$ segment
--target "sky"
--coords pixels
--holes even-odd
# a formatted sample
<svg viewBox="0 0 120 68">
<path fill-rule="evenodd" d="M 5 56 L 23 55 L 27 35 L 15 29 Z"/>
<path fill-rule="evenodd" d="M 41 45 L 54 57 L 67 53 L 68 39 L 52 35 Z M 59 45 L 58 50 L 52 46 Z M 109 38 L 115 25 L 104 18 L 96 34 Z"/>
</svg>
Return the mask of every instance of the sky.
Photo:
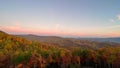
<svg viewBox="0 0 120 68">
<path fill-rule="evenodd" d="M 60 36 L 79 37 L 120 37 L 120 0 L 0 0 L 0 30 L 4 31 L 11 34 L 31 34 L 49 36 Z"/>
</svg>

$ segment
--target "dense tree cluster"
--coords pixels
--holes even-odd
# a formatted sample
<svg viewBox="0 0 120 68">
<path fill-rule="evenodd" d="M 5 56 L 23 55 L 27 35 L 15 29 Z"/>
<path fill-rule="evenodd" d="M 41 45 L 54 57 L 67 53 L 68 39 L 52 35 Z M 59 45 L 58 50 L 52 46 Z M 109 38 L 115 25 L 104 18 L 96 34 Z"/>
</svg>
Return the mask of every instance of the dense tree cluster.
<svg viewBox="0 0 120 68">
<path fill-rule="evenodd" d="M 32 41 L 29 41 L 22 38 L 9 35 L 4 33 L 0 33 L 0 68 L 81 68 L 87 66 L 87 67 L 102 68 L 120 68 L 120 47 L 107 47 L 95 49 L 86 49 L 76 48 L 69 50 L 71 49 L 62 48 L 55 46 L 52 45 L 47 43 L 40 43 Z"/>
</svg>

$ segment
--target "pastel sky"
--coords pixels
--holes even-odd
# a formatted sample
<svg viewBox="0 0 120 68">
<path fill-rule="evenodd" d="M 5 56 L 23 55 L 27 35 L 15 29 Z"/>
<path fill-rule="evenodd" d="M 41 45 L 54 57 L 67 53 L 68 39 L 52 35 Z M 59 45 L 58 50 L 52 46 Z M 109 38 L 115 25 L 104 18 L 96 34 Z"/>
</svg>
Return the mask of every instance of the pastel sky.
<svg viewBox="0 0 120 68">
<path fill-rule="evenodd" d="M 66 36 L 93 37 L 116 37 L 120 36 L 120 0 L 0 0 L 0 30 L 4 31 L 11 34 L 28 34 L 45 35 Z"/>
</svg>

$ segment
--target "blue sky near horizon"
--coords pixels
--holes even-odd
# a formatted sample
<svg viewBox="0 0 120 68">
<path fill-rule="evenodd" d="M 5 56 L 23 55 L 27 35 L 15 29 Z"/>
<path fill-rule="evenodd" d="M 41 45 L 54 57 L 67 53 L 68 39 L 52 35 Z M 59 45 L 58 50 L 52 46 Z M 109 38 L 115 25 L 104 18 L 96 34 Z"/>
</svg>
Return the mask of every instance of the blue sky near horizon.
<svg viewBox="0 0 120 68">
<path fill-rule="evenodd" d="M 66 36 L 73 36 L 92 37 L 115 37 L 120 36 L 120 0 L 1 0 L 0 3 L 0 30 L 6 31 L 6 32 L 14 34 L 28 34 L 30 33 L 40 35 L 47 35 Z"/>
</svg>

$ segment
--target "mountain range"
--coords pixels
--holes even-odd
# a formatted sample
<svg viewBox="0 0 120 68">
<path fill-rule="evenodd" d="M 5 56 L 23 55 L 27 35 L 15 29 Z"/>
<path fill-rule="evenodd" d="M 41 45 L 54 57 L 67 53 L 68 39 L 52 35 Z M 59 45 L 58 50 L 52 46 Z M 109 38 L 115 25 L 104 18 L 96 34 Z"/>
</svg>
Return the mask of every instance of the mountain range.
<svg viewBox="0 0 120 68">
<path fill-rule="evenodd" d="M 97 48 L 110 46 L 115 47 L 120 45 L 119 41 L 120 43 L 120 38 L 67 38 L 55 36 L 40 36 L 29 34 L 27 35 L 14 35 L 17 36 L 22 37 L 28 40 L 30 40 L 34 41 L 47 43 L 58 46 L 68 48 L 80 47 L 85 48 Z"/>
<path fill-rule="evenodd" d="M 120 43 L 120 37 L 112 37 L 108 38 L 79 38 L 77 39 L 83 40 L 87 40 L 100 42 L 111 42 L 116 43 Z"/>
</svg>

